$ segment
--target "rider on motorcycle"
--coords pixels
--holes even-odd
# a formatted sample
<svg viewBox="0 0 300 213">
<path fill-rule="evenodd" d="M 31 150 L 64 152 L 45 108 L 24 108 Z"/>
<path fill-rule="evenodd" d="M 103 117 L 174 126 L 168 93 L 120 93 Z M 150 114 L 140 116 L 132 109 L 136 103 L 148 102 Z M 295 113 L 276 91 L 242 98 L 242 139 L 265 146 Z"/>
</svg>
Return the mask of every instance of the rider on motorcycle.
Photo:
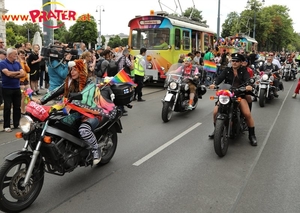
<svg viewBox="0 0 300 213">
<path fill-rule="evenodd" d="M 87 69 L 82 59 L 77 60 L 71 61 L 68 64 L 70 70 L 65 81 L 62 85 L 43 97 L 39 100 L 34 101 L 40 104 L 44 104 L 62 94 L 65 98 L 69 98 L 70 93 L 77 93 L 82 91 L 89 82 Z M 86 142 L 92 147 L 92 151 L 94 160 L 93 161 L 93 165 L 98 164 L 101 160 L 101 153 L 99 153 L 98 148 L 97 140 L 93 130 L 98 126 L 102 116 L 94 116 L 92 119 L 86 116 L 82 116 L 81 119 L 82 122 L 79 128 L 79 133 L 82 139 Z M 109 103 L 112 104 L 114 103 Z"/>
<path fill-rule="evenodd" d="M 193 65 L 192 66 L 192 61 L 191 57 L 185 57 L 184 61 L 184 65 L 178 69 L 182 69 L 182 74 L 184 78 L 188 83 L 190 92 L 189 97 L 189 104 L 188 109 L 191 110 L 193 109 L 193 106 L 192 106 L 195 95 L 198 78 L 197 74 L 199 74 L 199 72 L 197 66 Z"/>
<path fill-rule="evenodd" d="M 231 55 L 232 59 L 232 67 L 228 67 L 216 78 L 215 82 L 211 85 L 210 84 L 210 88 L 215 88 L 215 85 L 218 85 L 224 81 L 225 79 L 224 83 L 229 84 L 230 84 L 235 87 L 239 87 L 241 85 L 246 83 L 249 79 L 250 78 L 249 73 L 245 67 L 241 65 L 241 62 L 245 60 L 244 56 L 240 54 L 236 53 L 235 53 Z M 250 111 L 248 103 L 244 96 L 243 96 L 239 106 L 239 107 L 245 118 L 248 126 L 249 135 L 249 139 L 252 146 L 257 146 L 257 142 L 256 138 L 255 133 L 254 121 Z M 215 126 L 217 111 L 218 113 L 218 103 L 216 103 L 216 105 L 213 111 L 213 118 L 214 126 Z M 249 85 L 245 87 L 247 91 L 251 91 L 253 87 Z M 215 137 L 214 136 L 214 132 L 208 136 L 211 138 Z"/>
<path fill-rule="evenodd" d="M 279 70 L 278 66 L 272 63 L 273 60 L 272 56 L 267 56 L 266 61 L 263 65 L 259 67 L 257 71 L 265 71 L 269 70 L 273 72 L 277 72 Z M 278 95 L 277 91 L 279 87 L 279 80 L 280 78 L 279 73 L 275 73 L 276 79 L 275 77 L 273 83 L 276 89 L 275 89 L 274 93 L 274 97 L 278 97 Z"/>
</svg>

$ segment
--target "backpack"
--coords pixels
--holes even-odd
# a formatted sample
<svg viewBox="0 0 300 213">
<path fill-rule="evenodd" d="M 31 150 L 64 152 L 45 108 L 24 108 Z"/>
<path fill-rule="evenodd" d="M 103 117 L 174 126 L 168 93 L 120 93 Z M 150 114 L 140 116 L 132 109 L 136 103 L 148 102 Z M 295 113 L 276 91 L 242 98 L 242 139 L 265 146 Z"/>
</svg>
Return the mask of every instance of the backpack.
<svg viewBox="0 0 300 213">
<path fill-rule="evenodd" d="M 120 57 L 117 61 L 113 60 L 110 61 L 108 65 L 106 70 L 107 74 L 107 76 L 115 76 L 119 71 L 119 62 L 120 62 L 122 57 Z"/>
<path fill-rule="evenodd" d="M 102 72 L 101 68 L 102 62 L 106 59 L 103 58 L 99 60 L 96 64 L 95 68 L 95 72 L 96 76 L 102 78 L 102 77 L 104 73 L 105 72 Z"/>
</svg>

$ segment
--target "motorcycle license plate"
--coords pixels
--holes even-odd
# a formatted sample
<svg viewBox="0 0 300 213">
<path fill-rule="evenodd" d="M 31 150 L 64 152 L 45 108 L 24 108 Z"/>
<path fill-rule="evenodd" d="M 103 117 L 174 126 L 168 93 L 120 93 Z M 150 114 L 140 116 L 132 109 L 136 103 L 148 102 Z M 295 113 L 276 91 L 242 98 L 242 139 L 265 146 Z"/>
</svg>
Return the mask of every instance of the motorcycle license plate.
<svg viewBox="0 0 300 213">
<path fill-rule="evenodd" d="M 262 89 L 267 88 L 267 85 L 263 84 L 259 86 L 261 87 L 259 88 L 264 88 Z"/>
</svg>

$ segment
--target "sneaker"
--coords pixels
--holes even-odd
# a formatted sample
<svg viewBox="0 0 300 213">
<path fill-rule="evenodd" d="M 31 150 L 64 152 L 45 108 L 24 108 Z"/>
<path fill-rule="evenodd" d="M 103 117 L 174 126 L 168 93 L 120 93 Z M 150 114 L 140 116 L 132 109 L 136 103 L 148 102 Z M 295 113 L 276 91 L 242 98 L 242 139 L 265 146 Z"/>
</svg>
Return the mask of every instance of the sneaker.
<svg viewBox="0 0 300 213">
<path fill-rule="evenodd" d="M 94 159 L 93 160 L 93 166 L 98 164 L 101 160 L 101 156 L 98 151 L 99 150 L 95 150 L 91 151 L 93 152 Z"/>
<path fill-rule="evenodd" d="M 187 109 L 190 110 L 194 109 L 193 108 L 192 104 L 191 106 L 190 104 Z"/>
<path fill-rule="evenodd" d="M 292 98 L 296 98 L 297 94 L 295 92 L 292 97 Z"/>
</svg>

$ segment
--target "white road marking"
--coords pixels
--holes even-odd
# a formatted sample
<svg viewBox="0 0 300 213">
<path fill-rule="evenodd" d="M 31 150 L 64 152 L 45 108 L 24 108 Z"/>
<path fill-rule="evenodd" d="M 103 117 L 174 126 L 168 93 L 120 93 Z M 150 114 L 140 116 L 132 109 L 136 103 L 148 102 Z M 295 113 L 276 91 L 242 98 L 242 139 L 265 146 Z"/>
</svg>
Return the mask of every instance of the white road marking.
<svg viewBox="0 0 300 213">
<path fill-rule="evenodd" d="M 197 123 L 191 127 L 180 134 L 164 144 L 153 151 L 139 160 L 137 161 L 132 165 L 137 166 L 139 166 L 140 165 L 154 156 L 169 146 L 175 142 L 179 139 L 187 134 L 202 124 L 203 123 Z"/>
</svg>

